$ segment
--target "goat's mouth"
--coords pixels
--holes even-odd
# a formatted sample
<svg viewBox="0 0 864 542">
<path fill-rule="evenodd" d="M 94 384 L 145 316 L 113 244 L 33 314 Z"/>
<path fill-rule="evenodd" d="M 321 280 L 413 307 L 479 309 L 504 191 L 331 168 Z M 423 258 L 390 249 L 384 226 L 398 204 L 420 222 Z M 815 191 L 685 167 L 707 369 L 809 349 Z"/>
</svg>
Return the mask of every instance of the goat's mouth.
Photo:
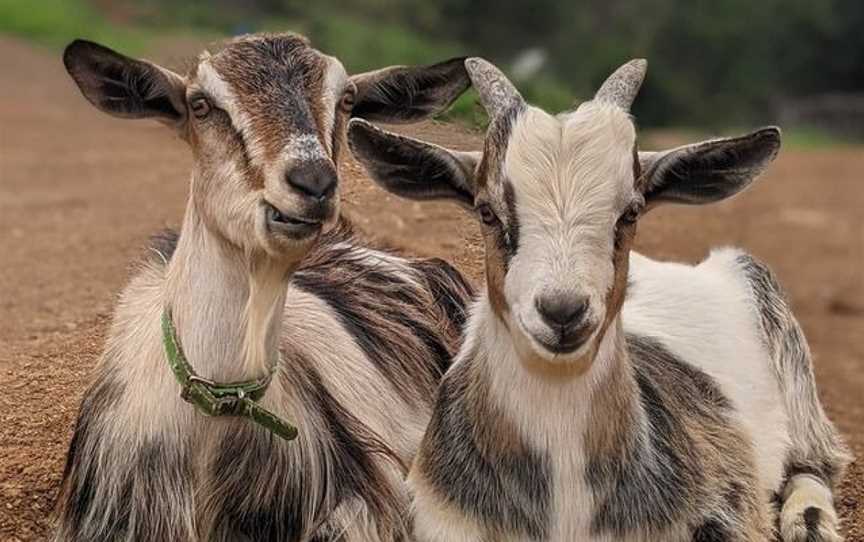
<svg viewBox="0 0 864 542">
<path fill-rule="evenodd" d="M 550 342 L 534 335 L 534 340 L 543 348 L 553 354 L 558 355 L 568 355 L 574 353 L 587 343 L 587 337 L 578 337 L 570 339 L 562 339 L 556 342 Z"/>
<path fill-rule="evenodd" d="M 288 213 L 279 209 L 265 200 L 264 203 L 265 213 L 267 228 L 269 233 L 289 238 L 293 240 L 303 240 L 319 232 L 323 226 L 323 217 L 306 216 L 302 217 Z"/>
<path fill-rule="evenodd" d="M 561 330 L 556 330 L 552 333 L 537 333 L 532 331 L 520 317 L 519 322 L 523 330 L 531 339 L 535 346 L 554 358 L 566 359 L 579 356 L 594 335 L 595 326 L 586 324 L 565 332 Z"/>
</svg>

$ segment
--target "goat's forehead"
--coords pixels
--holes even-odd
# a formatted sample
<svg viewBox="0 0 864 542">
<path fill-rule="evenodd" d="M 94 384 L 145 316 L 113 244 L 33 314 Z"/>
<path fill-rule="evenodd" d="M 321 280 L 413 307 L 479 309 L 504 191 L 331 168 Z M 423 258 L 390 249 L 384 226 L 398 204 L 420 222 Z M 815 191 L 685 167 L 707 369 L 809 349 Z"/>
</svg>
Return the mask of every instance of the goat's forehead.
<svg viewBox="0 0 864 542">
<path fill-rule="evenodd" d="M 531 106 L 513 120 L 507 145 L 503 170 L 504 176 L 513 183 L 517 198 L 526 202 L 539 201 L 549 203 L 553 199 L 558 206 L 565 202 L 590 201 L 609 200 L 610 204 L 622 198 L 629 198 L 633 189 L 633 150 L 635 143 L 635 130 L 629 115 L 617 108 L 588 102 L 572 112 L 556 116 L 551 115 Z"/>
<path fill-rule="evenodd" d="M 247 109 L 254 109 L 256 105 L 268 109 L 279 104 L 283 106 L 299 101 L 315 104 L 329 97 L 335 91 L 329 87 L 343 86 L 347 77 L 344 69 L 339 61 L 312 48 L 304 38 L 293 35 L 255 35 L 230 41 L 217 54 L 202 54 L 191 78 L 216 98 L 243 97 Z"/>
</svg>

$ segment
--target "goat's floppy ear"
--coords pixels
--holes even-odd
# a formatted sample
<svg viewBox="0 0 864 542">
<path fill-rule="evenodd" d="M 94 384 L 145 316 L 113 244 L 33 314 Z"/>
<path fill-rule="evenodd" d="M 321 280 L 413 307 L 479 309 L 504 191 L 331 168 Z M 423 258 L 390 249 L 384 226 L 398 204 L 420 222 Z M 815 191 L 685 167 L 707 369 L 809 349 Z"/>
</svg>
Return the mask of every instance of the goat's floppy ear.
<svg viewBox="0 0 864 542">
<path fill-rule="evenodd" d="M 356 85 L 357 91 L 352 115 L 370 120 L 392 123 L 407 123 L 419 121 L 444 111 L 471 85 L 464 64 L 464 58 L 456 58 L 432 65 L 410 67 L 402 66 L 395 66 L 352 76 L 351 81 Z"/>
<path fill-rule="evenodd" d="M 473 207 L 474 202 L 476 166 L 480 159 L 480 153 L 458 152 L 382 130 L 363 120 L 355 119 L 349 123 L 348 141 L 355 156 L 365 167 L 374 181 L 386 190 L 402 197 L 415 200 L 443 199 L 452 200 L 466 207 Z"/>
<path fill-rule="evenodd" d="M 103 112 L 122 118 L 155 118 L 172 125 L 181 125 L 186 118 L 185 91 L 186 85 L 184 79 L 177 74 L 146 61 L 129 58 L 97 43 L 84 40 L 75 40 L 66 47 L 63 58 L 66 69 L 88 101 Z"/>
<path fill-rule="evenodd" d="M 646 204 L 650 207 L 662 202 L 690 204 L 704 204 L 719 201 L 732 196 L 749 186 L 777 155 L 781 142 L 781 133 L 778 127 L 767 127 L 741 137 L 710 140 L 660 152 L 640 152 L 639 157 L 642 175 L 638 182 L 645 196 Z"/>
</svg>

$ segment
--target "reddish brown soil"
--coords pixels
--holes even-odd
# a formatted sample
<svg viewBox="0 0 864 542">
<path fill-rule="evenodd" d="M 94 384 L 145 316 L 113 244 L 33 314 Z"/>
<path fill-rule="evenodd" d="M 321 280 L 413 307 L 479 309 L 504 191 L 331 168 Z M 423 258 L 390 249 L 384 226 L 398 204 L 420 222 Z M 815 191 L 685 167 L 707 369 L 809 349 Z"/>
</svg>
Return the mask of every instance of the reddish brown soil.
<svg viewBox="0 0 864 542">
<path fill-rule="evenodd" d="M 190 157 L 183 144 L 156 123 L 113 120 L 96 112 L 83 100 L 63 72 L 58 55 L 36 50 L 8 38 L 0 38 L 0 541 L 44 540 L 77 406 L 102 343 L 112 304 L 149 235 L 163 226 L 177 225 L 185 203 Z M 704 257 L 711 246 L 732 244 L 744 247 L 771 264 L 787 288 L 813 348 L 822 400 L 858 457 L 864 456 L 864 225 L 864 148 L 783 152 L 762 181 L 744 196 L 709 208 L 666 208 L 650 215 L 640 230 L 639 249 L 652 256 L 694 262 Z M 475 279 L 481 278 L 477 230 L 454 206 L 400 202 L 372 186 L 355 163 L 343 168 L 345 211 L 364 231 L 418 254 L 447 257 Z M 864 541 L 864 465 L 855 462 L 840 490 L 838 503 L 849 541 Z M 425 124 L 410 131 L 461 148 L 476 147 L 478 137 L 451 126 Z"/>
</svg>

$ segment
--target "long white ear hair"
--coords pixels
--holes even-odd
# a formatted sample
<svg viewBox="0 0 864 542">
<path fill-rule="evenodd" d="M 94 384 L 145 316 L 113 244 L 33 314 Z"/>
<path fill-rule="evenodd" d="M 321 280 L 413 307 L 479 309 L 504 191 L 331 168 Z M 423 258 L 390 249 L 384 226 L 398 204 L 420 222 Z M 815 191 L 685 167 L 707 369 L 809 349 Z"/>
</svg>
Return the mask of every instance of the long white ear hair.
<svg viewBox="0 0 864 542">
<path fill-rule="evenodd" d="M 465 60 L 465 66 L 472 83 L 479 95 L 480 101 L 490 118 L 494 118 L 516 107 L 523 105 L 524 100 L 516 88 L 500 70 L 490 62 L 478 57 L 473 57 Z"/>
<path fill-rule="evenodd" d="M 594 101 L 601 102 L 617 106 L 628 113 L 638 93 L 646 74 L 648 62 L 644 59 L 634 59 L 624 64 L 608 77 L 594 96 Z"/>
</svg>

